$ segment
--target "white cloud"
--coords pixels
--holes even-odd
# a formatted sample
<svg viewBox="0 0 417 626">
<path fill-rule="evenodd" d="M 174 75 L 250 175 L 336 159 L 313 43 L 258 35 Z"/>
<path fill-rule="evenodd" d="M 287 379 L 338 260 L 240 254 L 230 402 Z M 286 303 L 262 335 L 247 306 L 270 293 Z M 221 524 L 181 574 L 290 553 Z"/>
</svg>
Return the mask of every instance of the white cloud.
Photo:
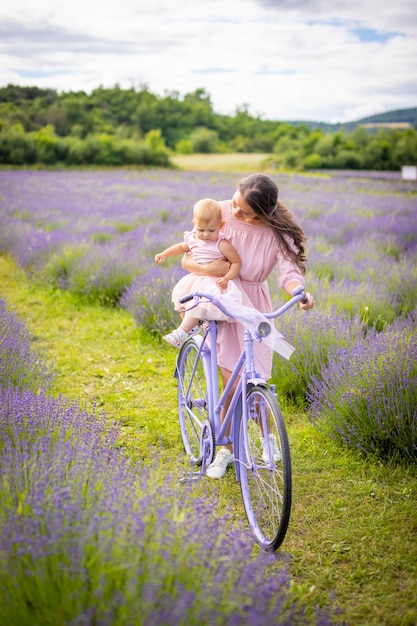
<svg viewBox="0 0 417 626">
<path fill-rule="evenodd" d="M 34 84 L 64 91 L 79 89 L 90 90 L 100 85 L 110 87 L 117 83 L 123 87 L 146 83 L 155 94 L 173 90 L 183 95 L 201 87 L 209 91 L 215 112 L 232 114 L 237 106 L 248 103 L 251 113 L 270 119 L 295 119 L 333 121 L 345 121 L 392 109 L 417 106 L 416 62 L 417 44 L 417 14 L 410 0 L 401 0 L 391 7 L 381 5 L 380 0 L 363 0 L 359 7 L 340 0 L 330 3 L 320 0 L 200 0 L 183 0 L 178 5 L 169 0 L 120 0 L 116 3 L 102 0 L 74 0 L 70 2 L 39 0 L 34 11 L 32 1 L 3 0 L 0 9 L 0 84 Z"/>
</svg>

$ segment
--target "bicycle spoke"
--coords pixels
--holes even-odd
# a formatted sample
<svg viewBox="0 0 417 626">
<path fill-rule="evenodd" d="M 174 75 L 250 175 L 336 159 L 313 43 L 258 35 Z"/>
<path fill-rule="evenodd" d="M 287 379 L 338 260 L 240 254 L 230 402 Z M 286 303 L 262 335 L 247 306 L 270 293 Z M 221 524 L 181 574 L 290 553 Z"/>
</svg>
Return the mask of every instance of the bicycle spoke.
<svg viewBox="0 0 417 626">
<path fill-rule="evenodd" d="M 277 533 L 281 519 L 281 512 L 283 504 L 282 487 L 279 487 L 276 480 L 275 473 L 273 470 L 266 470 L 271 474 L 270 478 L 271 482 L 263 477 L 264 469 L 257 469 L 256 481 L 254 481 L 254 488 L 258 492 L 258 497 L 253 499 L 257 501 L 258 507 L 255 513 L 256 517 L 262 520 L 260 525 L 271 529 L 270 533 Z"/>
</svg>

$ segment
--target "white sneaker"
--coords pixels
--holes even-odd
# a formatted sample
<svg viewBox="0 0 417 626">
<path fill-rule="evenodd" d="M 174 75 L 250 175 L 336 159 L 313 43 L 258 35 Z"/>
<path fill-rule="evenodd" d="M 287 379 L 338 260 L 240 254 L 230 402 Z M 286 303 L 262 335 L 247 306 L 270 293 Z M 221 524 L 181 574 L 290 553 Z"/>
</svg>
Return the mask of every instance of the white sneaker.
<svg viewBox="0 0 417 626">
<path fill-rule="evenodd" d="M 177 348 L 181 348 L 188 336 L 186 332 L 183 329 L 179 328 L 164 336 L 163 335 L 163 340 Z"/>
<path fill-rule="evenodd" d="M 281 454 L 277 442 L 275 435 L 271 432 L 268 436 L 269 444 L 269 452 L 268 451 L 267 444 L 265 440 L 262 436 L 260 438 L 263 451 L 262 457 L 262 461 L 266 464 L 270 462 L 270 458 L 269 453 L 271 454 L 272 458 L 275 463 L 279 462 L 281 459 Z"/>
<path fill-rule="evenodd" d="M 206 475 L 211 478 L 221 479 L 226 473 L 227 467 L 233 460 L 233 455 L 228 448 L 219 448 L 215 457 L 212 463 L 208 467 L 206 471 Z"/>
</svg>

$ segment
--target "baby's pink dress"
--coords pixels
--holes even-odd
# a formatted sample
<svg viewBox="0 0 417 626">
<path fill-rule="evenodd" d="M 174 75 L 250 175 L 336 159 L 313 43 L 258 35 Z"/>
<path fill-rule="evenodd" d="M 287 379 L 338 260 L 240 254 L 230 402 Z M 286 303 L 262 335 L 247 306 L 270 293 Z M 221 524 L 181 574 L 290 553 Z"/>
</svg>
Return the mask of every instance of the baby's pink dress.
<svg viewBox="0 0 417 626">
<path fill-rule="evenodd" d="M 175 310 L 183 311 L 186 305 L 180 303 L 179 298 L 197 291 L 204 292 L 208 292 L 216 295 L 221 293 L 220 289 L 216 284 L 217 278 L 213 277 L 201 276 L 190 273 L 180 279 L 173 289 L 172 294 L 172 300 L 174 304 Z M 230 237 L 226 236 L 224 232 L 220 231 L 217 240 L 212 242 L 206 242 L 196 238 L 194 231 L 184 231 L 184 240 L 190 249 L 195 262 L 201 264 L 206 264 L 220 258 L 225 258 L 218 246 L 222 240 L 230 240 Z M 226 320 L 227 318 L 215 305 L 207 304 L 202 304 L 189 310 L 190 315 L 199 319 L 205 319 Z M 232 282 L 238 287 L 239 281 L 238 279 L 230 282 Z M 211 288 L 207 289 L 207 282 L 210 283 Z"/>
<path fill-rule="evenodd" d="M 271 228 L 262 226 L 257 226 L 240 221 L 234 218 L 231 213 L 231 201 L 220 201 L 223 211 L 223 218 L 225 222 L 223 229 L 240 256 L 242 263 L 240 274 L 240 286 L 247 295 L 255 308 L 262 313 L 270 312 L 272 308 L 268 285 L 266 280 L 277 265 L 278 271 L 277 284 L 284 289 L 287 283 L 294 280 L 304 285 L 304 279 L 297 265 L 285 257 Z M 220 322 L 218 326 L 218 338 L 217 345 L 219 365 L 232 372 L 243 347 L 243 326 L 236 322 Z M 255 343 L 256 364 L 259 372 L 266 380 L 271 377 L 272 363 L 272 350 L 264 343 Z M 292 246 L 296 249 L 292 239 L 288 239 Z"/>
</svg>

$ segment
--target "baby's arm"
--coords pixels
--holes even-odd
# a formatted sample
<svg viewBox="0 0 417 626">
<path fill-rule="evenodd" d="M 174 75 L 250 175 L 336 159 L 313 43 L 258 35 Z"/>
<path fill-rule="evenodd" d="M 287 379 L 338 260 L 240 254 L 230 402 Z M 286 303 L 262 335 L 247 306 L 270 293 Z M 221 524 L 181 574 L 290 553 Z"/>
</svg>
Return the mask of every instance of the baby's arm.
<svg viewBox="0 0 417 626">
<path fill-rule="evenodd" d="M 176 244 L 155 255 L 155 262 L 160 265 L 165 259 L 169 257 L 181 255 L 185 252 L 189 251 L 189 246 L 184 242 Z"/>
<path fill-rule="evenodd" d="M 217 285 L 222 289 L 226 289 L 229 281 L 235 279 L 239 274 L 241 267 L 241 261 L 238 253 L 232 244 L 228 240 L 223 239 L 219 244 L 219 249 L 230 263 L 230 267 L 227 273 L 216 281 Z"/>
</svg>

